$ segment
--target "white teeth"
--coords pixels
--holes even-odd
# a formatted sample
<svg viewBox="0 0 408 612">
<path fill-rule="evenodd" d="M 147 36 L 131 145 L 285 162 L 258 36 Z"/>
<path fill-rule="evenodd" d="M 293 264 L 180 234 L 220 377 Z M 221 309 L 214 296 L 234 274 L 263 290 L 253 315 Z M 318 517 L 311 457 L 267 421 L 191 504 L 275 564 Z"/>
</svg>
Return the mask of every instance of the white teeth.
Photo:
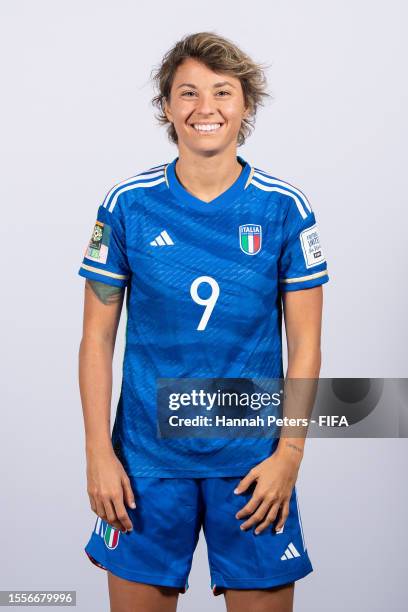
<svg viewBox="0 0 408 612">
<path fill-rule="evenodd" d="M 213 131 L 217 129 L 222 125 L 218 123 L 215 124 L 194 124 L 194 128 L 199 131 Z"/>
</svg>

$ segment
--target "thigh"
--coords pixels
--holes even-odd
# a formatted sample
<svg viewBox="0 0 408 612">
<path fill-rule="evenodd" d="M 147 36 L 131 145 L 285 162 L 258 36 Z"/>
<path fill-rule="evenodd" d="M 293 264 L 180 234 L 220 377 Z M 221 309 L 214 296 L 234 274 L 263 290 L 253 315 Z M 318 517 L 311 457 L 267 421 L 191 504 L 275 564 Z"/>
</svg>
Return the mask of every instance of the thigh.
<svg viewBox="0 0 408 612">
<path fill-rule="evenodd" d="M 246 590 L 226 589 L 224 594 L 226 602 L 227 612 L 293 612 L 294 587 L 295 583 L 292 582 L 282 586 L 266 589 Z"/>
<path fill-rule="evenodd" d="M 282 531 L 275 532 L 275 522 L 256 536 L 253 528 L 243 531 L 239 527 L 245 519 L 238 519 L 234 516 L 252 497 L 253 485 L 243 495 L 235 495 L 233 491 L 241 477 L 226 477 L 224 478 L 208 478 L 202 481 L 204 509 L 203 528 L 207 544 L 213 594 L 217 595 L 228 589 L 261 590 L 284 586 L 301 578 L 314 571 L 306 548 L 300 516 L 296 487 L 294 487 L 290 502 L 289 515 Z M 271 597 L 276 596 L 277 591 L 271 591 Z"/>
<path fill-rule="evenodd" d="M 188 577 L 201 525 L 199 484 L 193 479 L 170 478 L 130 477 L 136 503 L 136 509 L 127 508 L 134 530 L 125 534 L 112 528 L 107 522 L 98 517 L 90 539 L 84 550 L 92 562 L 117 577 L 123 579 L 123 583 L 110 578 L 110 582 L 116 585 L 115 593 L 122 586 L 123 594 L 131 590 L 133 596 L 139 587 L 131 588 L 130 582 L 141 583 L 147 585 L 176 588 L 183 593 L 188 589 Z M 147 588 L 143 592 L 156 592 Z"/>
<path fill-rule="evenodd" d="M 108 581 L 110 604 L 110 612 L 175 612 L 177 608 L 177 602 L 179 593 L 179 589 L 175 588 L 158 586 L 131 581 L 126 580 L 108 572 Z"/>
</svg>

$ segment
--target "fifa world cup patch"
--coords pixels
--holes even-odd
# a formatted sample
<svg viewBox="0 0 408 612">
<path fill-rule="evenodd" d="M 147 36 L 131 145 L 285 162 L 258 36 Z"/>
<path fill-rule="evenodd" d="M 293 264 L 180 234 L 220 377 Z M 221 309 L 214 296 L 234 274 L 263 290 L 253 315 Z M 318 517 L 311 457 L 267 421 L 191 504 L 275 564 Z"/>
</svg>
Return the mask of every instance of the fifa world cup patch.
<svg viewBox="0 0 408 612">
<path fill-rule="evenodd" d="M 111 226 L 105 223 L 98 221 L 96 221 L 91 238 L 86 248 L 85 255 L 86 258 L 97 262 L 105 264 L 107 260 L 111 230 Z"/>
<path fill-rule="evenodd" d="M 300 234 L 300 240 L 305 261 L 307 269 L 319 264 L 325 261 L 325 259 L 320 242 L 316 223 L 314 225 L 304 230 Z"/>
<path fill-rule="evenodd" d="M 257 224 L 247 224 L 239 226 L 239 235 L 240 247 L 242 251 L 248 255 L 254 255 L 258 253 L 261 249 L 262 243 L 262 226 Z"/>
</svg>

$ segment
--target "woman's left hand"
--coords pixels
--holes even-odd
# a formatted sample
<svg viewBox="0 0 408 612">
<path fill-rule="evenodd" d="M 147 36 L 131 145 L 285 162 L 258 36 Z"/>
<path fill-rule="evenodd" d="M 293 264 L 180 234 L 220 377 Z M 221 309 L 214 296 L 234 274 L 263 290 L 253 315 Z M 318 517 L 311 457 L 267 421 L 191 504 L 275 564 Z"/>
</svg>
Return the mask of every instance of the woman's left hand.
<svg viewBox="0 0 408 612">
<path fill-rule="evenodd" d="M 235 489 L 234 493 L 242 493 L 256 480 L 256 486 L 252 496 L 248 503 L 235 515 L 238 520 L 252 514 L 249 519 L 243 522 L 240 527 L 243 531 L 257 524 L 254 534 L 259 534 L 275 520 L 280 508 L 281 512 L 279 520 L 275 527 L 276 532 L 282 529 L 289 513 L 289 504 L 293 489 L 296 482 L 301 460 L 298 456 L 294 456 L 291 452 L 280 452 L 276 450 L 272 455 L 252 468 Z"/>
</svg>

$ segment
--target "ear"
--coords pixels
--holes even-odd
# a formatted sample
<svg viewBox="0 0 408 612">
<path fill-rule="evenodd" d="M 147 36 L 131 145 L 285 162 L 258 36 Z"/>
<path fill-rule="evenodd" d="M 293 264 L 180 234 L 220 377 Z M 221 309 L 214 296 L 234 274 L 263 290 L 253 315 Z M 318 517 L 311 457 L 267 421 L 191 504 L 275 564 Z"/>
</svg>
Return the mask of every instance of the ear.
<svg viewBox="0 0 408 612">
<path fill-rule="evenodd" d="M 164 112 L 168 120 L 172 123 L 173 123 L 172 113 L 171 112 L 170 107 L 168 103 L 167 98 L 164 98 Z"/>
</svg>

